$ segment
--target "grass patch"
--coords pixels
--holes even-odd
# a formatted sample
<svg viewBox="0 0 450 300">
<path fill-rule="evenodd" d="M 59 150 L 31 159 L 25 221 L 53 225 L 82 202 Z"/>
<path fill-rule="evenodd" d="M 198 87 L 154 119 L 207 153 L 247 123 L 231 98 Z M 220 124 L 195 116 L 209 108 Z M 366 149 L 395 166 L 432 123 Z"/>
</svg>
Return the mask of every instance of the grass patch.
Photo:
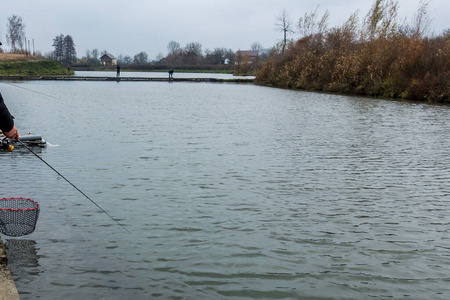
<svg viewBox="0 0 450 300">
<path fill-rule="evenodd" d="M 16 61 L 7 60 L 3 61 L 0 61 L 0 75 L 4 76 L 7 75 L 67 75 L 68 73 L 67 69 L 63 67 L 58 63 L 50 60 L 39 60 L 35 61 L 31 60 L 25 61 Z"/>
</svg>

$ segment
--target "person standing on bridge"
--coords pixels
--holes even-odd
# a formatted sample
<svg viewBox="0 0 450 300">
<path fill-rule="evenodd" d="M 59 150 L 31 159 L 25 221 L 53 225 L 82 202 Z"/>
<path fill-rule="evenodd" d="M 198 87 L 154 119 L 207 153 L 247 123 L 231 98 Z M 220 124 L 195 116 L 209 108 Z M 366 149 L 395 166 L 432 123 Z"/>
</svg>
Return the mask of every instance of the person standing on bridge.
<svg viewBox="0 0 450 300">
<path fill-rule="evenodd" d="M 171 69 L 169 71 L 169 81 L 172 80 L 173 80 L 173 75 L 174 71 L 175 70 Z"/>
<path fill-rule="evenodd" d="M 119 77 L 120 75 L 120 66 L 121 65 L 117 64 L 117 75 L 115 76 Z"/>
<path fill-rule="evenodd" d="M 0 94 L 0 129 L 7 138 L 12 139 L 19 140 L 19 136 L 18 131 L 15 125 L 14 124 L 14 118 L 13 118 L 3 100 L 1 93 Z"/>
</svg>

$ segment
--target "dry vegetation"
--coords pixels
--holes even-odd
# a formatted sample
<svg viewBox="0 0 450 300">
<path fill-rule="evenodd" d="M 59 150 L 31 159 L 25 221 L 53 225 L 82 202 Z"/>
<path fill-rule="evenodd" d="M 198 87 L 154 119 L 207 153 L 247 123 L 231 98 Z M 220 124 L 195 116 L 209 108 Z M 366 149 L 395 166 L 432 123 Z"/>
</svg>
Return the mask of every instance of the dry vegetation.
<svg viewBox="0 0 450 300">
<path fill-rule="evenodd" d="M 4 53 L 0 53 L 0 61 L 23 61 L 36 60 L 37 58 L 33 56 L 22 54 Z"/>
<path fill-rule="evenodd" d="M 339 92 L 419 100 L 449 101 L 450 83 L 450 31 L 445 32 L 438 36 L 430 37 L 425 36 L 426 28 L 430 24 L 426 10 L 427 2 L 423 2 L 412 24 L 399 25 L 396 19 L 398 7 L 396 2 L 391 0 L 377 0 L 361 26 L 359 24 L 357 14 L 353 14 L 344 25 L 330 29 L 324 29 L 328 13 L 318 21 L 316 11 L 299 20 L 298 28 L 303 29 L 304 36 L 296 42 L 291 42 L 286 51 L 272 56 L 267 63 L 257 74 L 257 83 L 286 88 Z"/>
</svg>

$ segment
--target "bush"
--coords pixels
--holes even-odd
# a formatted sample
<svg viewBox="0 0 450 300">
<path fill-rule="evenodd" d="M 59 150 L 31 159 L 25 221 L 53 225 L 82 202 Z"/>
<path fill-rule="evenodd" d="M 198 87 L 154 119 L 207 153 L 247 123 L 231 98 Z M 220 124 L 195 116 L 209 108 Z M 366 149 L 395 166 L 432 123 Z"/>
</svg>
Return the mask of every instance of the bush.
<svg viewBox="0 0 450 300">
<path fill-rule="evenodd" d="M 328 91 L 418 100 L 449 101 L 450 63 L 450 35 L 448 30 L 438 37 L 423 37 L 417 34 L 421 28 L 402 32 L 396 24 L 392 13 L 396 10 L 395 3 L 381 0 L 375 1 L 391 8 L 388 16 L 384 16 L 370 12 L 366 21 L 371 23 L 357 30 L 355 26 L 356 18 L 353 14 L 346 23 L 339 27 L 306 36 L 291 44 L 285 52 L 280 55 L 272 56 L 257 74 L 255 82 L 259 84 L 286 88 Z M 377 20 L 373 21 L 373 16 L 377 16 Z M 376 27 L 378 19 L 380 27 Z"/>
</svg>

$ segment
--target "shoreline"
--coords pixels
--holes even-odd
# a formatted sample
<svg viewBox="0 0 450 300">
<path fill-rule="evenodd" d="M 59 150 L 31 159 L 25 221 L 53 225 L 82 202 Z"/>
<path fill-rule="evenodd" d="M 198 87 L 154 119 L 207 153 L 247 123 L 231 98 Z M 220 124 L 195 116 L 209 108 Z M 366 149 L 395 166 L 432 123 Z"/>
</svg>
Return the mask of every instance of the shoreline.
<svg viewBox="0 0 450 300">
<path fill-rule="evenodd" d="M 7 265 L 8 259 L 7 260 L 6 250 L 3 242 L 0 235 L 0 300 L 20 300 L 19 295 L 16 286 L 14 282 L 10 271 Z"/>
</svg>

